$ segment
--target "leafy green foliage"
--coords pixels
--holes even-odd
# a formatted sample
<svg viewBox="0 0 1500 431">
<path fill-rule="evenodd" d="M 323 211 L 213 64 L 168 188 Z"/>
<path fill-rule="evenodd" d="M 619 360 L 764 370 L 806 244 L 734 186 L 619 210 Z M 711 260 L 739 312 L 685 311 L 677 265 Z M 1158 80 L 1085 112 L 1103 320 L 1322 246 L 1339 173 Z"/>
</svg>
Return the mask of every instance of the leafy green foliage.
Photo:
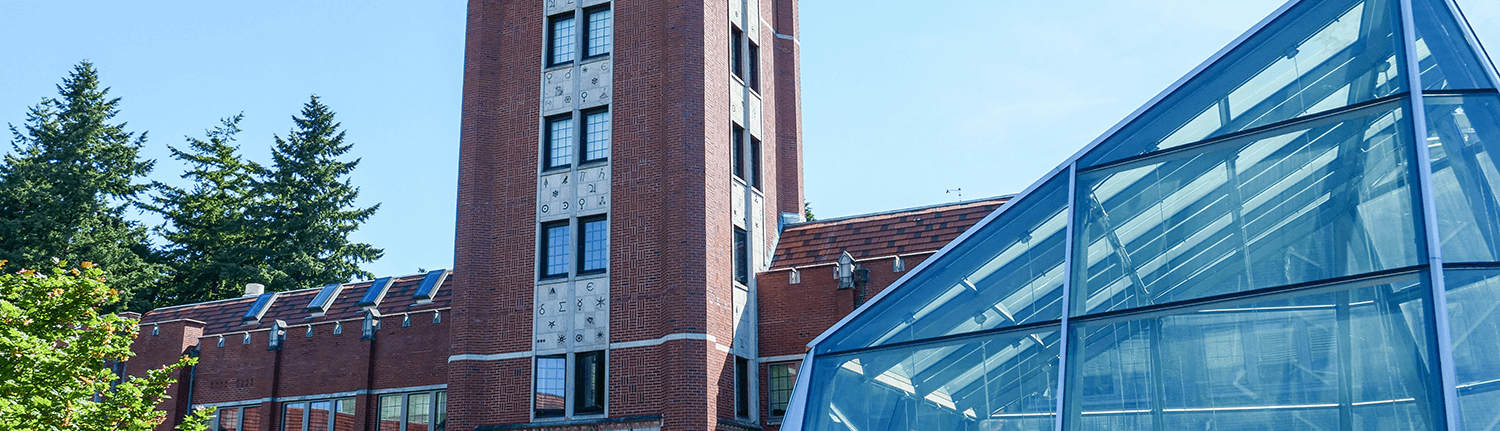
<svg viewBox="0 0 1500 431">
<path fill-rule="evenodd" d="M 138 153 L 147 137 L 124 131 L 124 123 L 110 124 L 118 110 L 119 98 L 109 99 L 107 88 L 99 88 L 98 73 L 89 62 L 82 62 L 58 88 L 60 98 L 47 98 L 29 110 L 23 130 L 11 125 L 14 151 L 0 166 L 0 258 L 33 268 L 50 266 L 53 258 L 76 261 L 91 260 L 109 266 L 116 275 L 108 284 L 122 294 L 127 308 L 143 311 L 151 307 L 149 295 L 132 295 L 137 292 L 151 292 L 159 284 L 164 268 L 152 262 L 146 227 L 124 216 L 147 186 L 137 181 L 151 172 L 154 161 L 141 160 Z"/>
<path fill-rule="evenodd" d="M 165 419 L 165 412 L 155 409 L 174 380 L 172 373 L 197 361 L 184 355 L 178 362 L 150 372 L 144 377 L 131 377 L 119 382 L 108 364 L 131 357 L 130 345 L 136 334 L 137 321 L 114 314 L 100 314 L 100 309 L 121 299 L 121 292 L 107 285 L 104 272 L 89 262 L 82 263 L 82 271 L 49 262 L 47 273 L 29 269 L 0 274 L 0 431 L 19 430 L 151 430 Z M 202 430 L 209 411 L 194 413 L 179 430 Z"/>
</svg>

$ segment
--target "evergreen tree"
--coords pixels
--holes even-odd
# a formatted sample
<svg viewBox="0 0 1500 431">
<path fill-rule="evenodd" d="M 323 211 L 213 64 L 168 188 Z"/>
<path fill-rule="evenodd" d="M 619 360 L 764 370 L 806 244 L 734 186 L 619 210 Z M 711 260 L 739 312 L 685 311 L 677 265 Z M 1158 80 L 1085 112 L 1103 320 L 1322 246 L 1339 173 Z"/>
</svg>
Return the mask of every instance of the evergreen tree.
<svg viewBox="0 0 1500 431">
<path fill-rule="evenodd" d="M 123 308 L 142 311 L 150 308 L 151 295 L 163 274 L 161 265 L 152 263 L 146 228 L 124 216 L 147 185 L 135 182 L 151 172 L 154 161 L 140 159 L 138 153 L 147 138 L 144 132 L 138 136 L 124 130 L 125 123 L 109 123 L 118 112 L 119 98 L 108 98 L 108 89 L 99 87 L 98 74 L 91 63 L 79 63 L 58 88 L 60 98 L 47 98 L 29 110 L 23 131 L 11 125 L 14 152 L 0 164 L 0 258 L 30 268 L 49 268 L 55 259 L 97 262 L 115 275 L 107 283 L 124 294 Z"/>
<path fill-rule="evenodd" d="M 180 177 L 195 181 L 189 190 L 157 182 L 152 185 L 159 192 L 149 209 L 165 218 L 159 232 L 171 244 L 162 252 L 170 269 L 170 280 L 162 289 L 160 306 L 217 300 L 238 296 L 244 283 L 263 282 L 267 277 L 264 260 L 257 242 L 272 235 L 256 232 L 257 226 L 250 223 L 249 210 L 262 202 L 252 191 L 256 166 L 242 159 L 234 142 L 243 114 L 222 121 L 222 125 L 206 132 L 206 139 L 187 138 L 190 152 L 168 146 L 174 158 L 187 162 L 191 169 Z"/>
<path fill-rule="evenodd" d="M 372 275 L 358 266 L 383 256 L 382 250 L 365 243 L 351 243 L 348 236 L 378 210 L 379 205 L 363 208 L 354 206 L 359 190 L 346 179 L 359 163 L 359 159 L 347 162 L 338 159 L 352 148 L 345 141 L 345 134 L 334 118 L 334 112 L 321 102 L 316 95 L 304 106 L 300 117 L 293 117 L 296 126 L 285 139 L 276 135 L 272 169 L 257 168 L 262 178 L 256 183 L 256 191 L 265 202 L 251 210 L 258 232 L 268 233 L 261 241 L 272 287 L 283 290 L 350 281 L 354 277 L 368 278 Z"/>
</svg>

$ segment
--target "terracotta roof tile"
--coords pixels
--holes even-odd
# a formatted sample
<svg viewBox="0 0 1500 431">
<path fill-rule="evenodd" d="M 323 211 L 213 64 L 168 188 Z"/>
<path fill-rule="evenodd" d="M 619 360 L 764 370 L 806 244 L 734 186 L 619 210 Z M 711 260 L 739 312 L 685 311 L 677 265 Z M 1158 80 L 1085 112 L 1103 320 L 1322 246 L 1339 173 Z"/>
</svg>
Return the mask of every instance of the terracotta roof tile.
<svg viewBox="0 0 1500 431">
<path fill-rule="evenodd" d="M 841 251 L 847 250 L 856 257 L 882 257 L 898 254 L 936 251 L 1009 200 L 1007 196 L 976 201 L 825 220 L 791 225 L 785 228 L 773 258 L 771 269 L 780 269 L 835 262 Z"/>
</svg>

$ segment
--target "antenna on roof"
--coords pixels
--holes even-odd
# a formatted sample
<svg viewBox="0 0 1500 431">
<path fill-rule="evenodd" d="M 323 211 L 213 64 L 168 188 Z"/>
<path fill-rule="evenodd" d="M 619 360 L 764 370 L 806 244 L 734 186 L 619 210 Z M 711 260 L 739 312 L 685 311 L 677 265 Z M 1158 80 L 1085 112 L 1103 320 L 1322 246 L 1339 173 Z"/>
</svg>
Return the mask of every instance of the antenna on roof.
<svg viewBox="0 0 1500 431">
<path fill-rule="evenodd" d="M 962 190 L 961 188 L 957 188 L 955 189 L 948 189 L 944 192 L 946 193 L 956 193 L 958 196 L 958 202 L 961 203 L 962 201 Z"/>
</svg>

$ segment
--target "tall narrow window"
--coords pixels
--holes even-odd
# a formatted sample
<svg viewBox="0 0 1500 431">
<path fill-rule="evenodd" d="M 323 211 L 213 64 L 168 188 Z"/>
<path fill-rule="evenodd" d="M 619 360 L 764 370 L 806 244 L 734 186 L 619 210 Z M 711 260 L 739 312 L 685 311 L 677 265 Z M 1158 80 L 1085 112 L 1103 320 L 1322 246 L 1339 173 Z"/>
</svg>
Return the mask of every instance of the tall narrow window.
<svg viewBox="0 0 1500 431">
<path fill-rule="evenodd" d="M 549 66 L 563 64 L 570 62 L 574 59 L 576 43 L 575 21 L 574 16 L 570 13 L 553 17 L 549 25 L 549 49 L 550 53 Z"/>
<path fill-rule="evenodd" d="M 355 431 L 355 425 L 354 419 L 355 409 L 355 399 L 351 398 L 341 399 L 336 402 L 336 411 L 333 418 L 333 426 L 335 431 Z"/>
<path fill-rule="evenodd" d="M 446 391 L 438 391 L 435 396 L 436 400 L 435 405 L 433 422 L 436 426 L 436 428 L 441 429 L 444 427 L 446 419 L 446 406 L 447 396 Z"/>
<path fill-rule="evenodd" d="M 304 427 L 307 403 L 290 403 L 283 406 L 283 423 L 282 430 L 291 431 L 301 431 L 305 429 Z"/>
<path fill-rule="evenodd" d="M 749 380 L 749 361 L 745 358 L 735 356 L 735 413 L 737 417 L 744 418 L 749 418 L 751 413 L 750 405 L 752 401 L 750 395 L 751 394 Z"/>
<path fill-rule="evenodd" d="M 330 431 L 330 415 L 333 405 L 333 401 L 329 400 L 327 401 L 317 401 L 309 403 L 307 426 L 306 431 Z"/>
<path fill-rule="evenodd" d="M 732 126 L 732 135 L 731 139 L 732 145 L 731 151 L 732 163 L 731 167 L 733 176 L 745 181 L 745 155 L 744 140 L 745 130 L 738 126 Z"/>
<path fill-rule="evenodd" d="M 212 429 L 215 431 L 240 431 L 240 409 L 236 408 L 220 408 L 217 410 L 216 427 Z"/>
<path fill-rule="evenodd" d="M 752 42 L 748 44 L 748 56 L 747 60 L 748 76 L 748 80 L 747 84 L 752 90 L 760 92 L 759 81 L 759 46 Z"/>
<path fill-rule="evenodd" d="M 604 412 L 605 398 L 605 359 L 603 350 L 594 352 L 580 353 L 575 356 L 576 369 L 575 376 L 575 399 L 574 414 L 600 413 Z"/>
<path fill-rule="evenodd" d="M 431 398 L 431 393 L 418 393 L 408 395 L 405 423 L 406 427 L 406 431 L 425 431 L 430 430 Z"/>
<path fill-rule="evenodd" d="M 569 113 L 564 115 L 549 118 L 546 123 L 546 138 L 547 143 L 544 156 L 546 169 L 560 168 L 569 166 L 572 162 L 574 133 L 573 119 Z"/>
<path fill-rule="evenodd" d="M 542 356 L 536 358 L 535 405 L 535 416 L 540 417 L 557 417 L 565 414 L 566 368 L 566 358 L 562 355 Z"/>
<path fill-rule="evenodd" d="M 751 136 L 750 140 L 749 159 L 749 184 L 756 189 L 762 189 L 761 181 L 762 177 L 761 172 L 761 141 Z"/>
<path fill-rule="evenodd" d="M 568 275 L 569 241 L 569 228 L 567 221 L 543 224 L 541 235 L 541 278 L 562 277 Z"/>
<path fill-rule="evenodd" d="M 607 243 L 608 235 L 607 222 L 604 216 L 580 219 L 580 274 L 604 272 L 607 268 L 608 257 Z"/>
<path fill-rule="evenodd" d="M 379 402 L 379 420 L 378 431 L 401 431 L 402 399 L 403 395 L 385 395 L 380 397 Z"/>
<path fill-rule="evenodd" d="M 773 364 L 768 367 L 768 392 L 769 416 L 773 418 L 779 418 L 785 415 L 793 385 L 795 381 L 794 375 L 795 371 L 789 364 Z"/>
<path fill-rule="evenodd" d="M 746 230 L 734 227 L 733 248 L 734 270 L 734 277 L 735 281 L 743 285 L 748 285 L 749 265 L 748 261 L 747 238 Z"/>
<path fill-rule="evenodd" d="M 585 10 L 588 23 L 585 33 L 587 44 L 585 56 L 592 57 L 605 55 L 610 53 L 612 46 L 612 12 L 607 7 Z"/>
<path fill-rule="evenodd" d="M 743 38 L 743 33 L 740 29 L 732 27 L 730 41 L 730 69 L 733 76 L 740 77 L 743 81 L 744 77 L 742 52 Z"/>
<path fill-rule="evenodd" d="M 584 113 L 585 123 L 585 137 L 583 151 L 583 163 L 607 159 L 609 155 L 611 140 L 611 117 L 608 110 Z"/>
</svg>

